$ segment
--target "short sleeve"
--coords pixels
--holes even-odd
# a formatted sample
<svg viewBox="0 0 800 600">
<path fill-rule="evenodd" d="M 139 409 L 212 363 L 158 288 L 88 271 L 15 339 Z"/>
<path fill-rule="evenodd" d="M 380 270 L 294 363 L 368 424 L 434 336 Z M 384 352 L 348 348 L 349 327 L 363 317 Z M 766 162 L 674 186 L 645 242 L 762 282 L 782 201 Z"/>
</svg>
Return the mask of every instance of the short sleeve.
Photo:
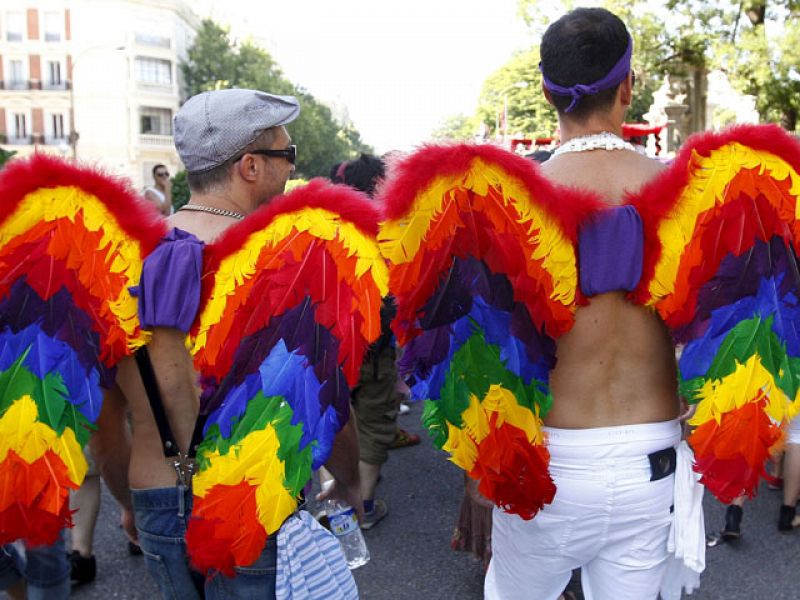
<svg viewBox="0 0 800 600">
<path fill-rule="evenodd" d="M 142 329 L 151 329 L 155 327 L 173 328 L 188 332 L 195 319 L 200 304 L 200 282 L 202 263 L 203 243 L 196 236 L 175 227 L 160 242 L 157 248 L 145 259 L 139 286 L 131 289 L 131 294 L 138 297 L 138 310 Z"/>
</svg>

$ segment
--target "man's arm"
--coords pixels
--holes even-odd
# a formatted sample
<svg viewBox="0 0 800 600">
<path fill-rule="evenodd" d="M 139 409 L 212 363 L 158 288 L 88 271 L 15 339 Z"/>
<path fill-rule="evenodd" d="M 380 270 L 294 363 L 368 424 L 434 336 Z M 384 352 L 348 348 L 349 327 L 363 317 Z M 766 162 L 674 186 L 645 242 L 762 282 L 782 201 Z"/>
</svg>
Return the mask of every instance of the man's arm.
<svg viewBox="0 0 800 600">
<path fill-rule="evenodd" d="M 339 498 L 355 509 L 360 520 L 363 516 L 363 500 L 361 496 L 359 470 L 359 448 L 355 418 L 351 409 L 349 421 L 336 436 L 331 453 L 325 467 L 335 479 L 332 486 L 317 496 L 317 500 L 323 500 L 329 497 Z"/>
<path fill-rule="evenodd" d="M 165 198 L 163 201 L 155 194 L 152 191 L 148 190 L 144 194 L 145 198 L 153 203 L 161 214 L 168 216 L 170 214 L 171 198 L 171 191 L 169 191 L 169 195 L 165 194 Z"/>
<path fill-rule="evenodd" d="M 172 180 L 167 177 L 164 183 L 164 190 L 163 192 L 165 196 L 164 206 L 162 211 L 165 215 L 169 216 L 171 214 L 172 202 Z"/>
<path fill-rule="evenodd" d="M 114 497 L 122 508 L 121 523 L 129 537 L 135 541 L 137 537 L 134 522 L 132 504 L 128 480 L 128 474 L 131 452 L 130 434 L 126 416 L 126 399 L 117 385 L 113 389 L 106 392 L 102 408 L 97 422 L 98 428 L 90 438 L 89 447 L 102 477 Z"/>
</svg>

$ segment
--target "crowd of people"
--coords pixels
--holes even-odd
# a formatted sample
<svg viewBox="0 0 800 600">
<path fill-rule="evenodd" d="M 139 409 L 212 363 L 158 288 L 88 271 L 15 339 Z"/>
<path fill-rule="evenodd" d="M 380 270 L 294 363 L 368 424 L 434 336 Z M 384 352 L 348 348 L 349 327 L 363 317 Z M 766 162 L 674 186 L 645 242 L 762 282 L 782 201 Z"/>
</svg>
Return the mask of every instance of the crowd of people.
<svg viewBox="0 0 800 600">
<path fill-rule="evenodd" d="M 637 285 L 627 265 L 642 261 L 642 219 L 621 202 L 630 193 L 642 188 L 664 171 L 664 165 L 633 150 L 621 137 L 621 126 L 633 98 L 632 39 L 621 19 L 604 9 L 576 9 L 551 24 L 541 40 L 541 65 L 545 97 L 557 109 L 562 143 L 552 156 L 536 155 L 539 172 L 554 185 L 587 190 L 605 200 L 613 217 L 585 235 L 598 239 L 596 255 L 579 275 L 586 302 L 576 310 L 572 328 L 557 340 L 557 363 L 550 365 L 549 383 L 553 402 L 543 423 L 556 495 L 532 520 L 508 513 L 484 495 L 474 477 L 465 474 L 465 490 L 451 542 L 453 549 L 474 552 L 486 570 L 485 597 L 493 600 L 570 598 L 566 589 L 575 570 L 581 569 L 581 585 L 587 599 L 657 599 L 668 567 L 668 542 L 676 505 L 675 483 L 687 415 L 679 399 L 674 345 L 660 316 L 628 298 Z M 76 519 L 68 555 L 63 531 L 56 544 L 19 551 L 19 544 L 6 544 L 0 557 L 0 585 L 11 598 L 67 598 L 71 587 L 95 578 L 92 533 L 99 506 L 100 476 L 118 503 L 132 553 L 144 552 L 149 572 L 164 598 L 290 597 L 280 576 L 280 536 L 268 535 L 254 563 L 204 574 L 190 567 L 185 538 L 192 516 L 193 443 L 201 393 L 195 368 L 185 343 L 200 293 L 199 262 L 204 248 L 282 194 L 293 173 L 296 154 L 289 132 L 302 107 L 294 97 L 239 89 L 206 92 L 190 98 L 175 115 L 174 144 L 188 175 L 191 199 L 172 215 L 169 173 L 163 164 L 153 168 L 154 184 L 144 194 L 168 220 L 171 231 L 142 272 L 154 302 L 139 318 L 153 332 L 144 355 L 119 361 L 114 388 L 108 390 L 86 453 L 92 467 L 72 499 Z M 397 371 L 401 350 L 389 325 L 398 312 L 391 294 L 380 303 L 380 333 L 369 348 L 349 396 L 353 411 L 341 426 L 319 472 L 331 483 L 319 498 L 336 497 L 354 507 L 363 530 L 377 526 L 389 512 L 390 504 L 376 493 L 390 449 L 419 443 L 420 437 L 397 426 L 397 415 L 410 392 Z M 789 429 L 782 475 L 783 498 L 777 529 L 790 531 L 799 524 L 795 509 L 800 493 L 800 419 Z M 390 174 L 382 158 L 364 155 L 331 167 L 330 181 L 353 187 L 377 203 L 376 190 Z M 345 566 L 329 566 L 339 582 L 334 589 L 318 588 L 318 598 L 353 597 L 354 584 Z M 740 536 L 744 490 L 729 508 L 720 538 L 731 539 Z"/>
</svg>

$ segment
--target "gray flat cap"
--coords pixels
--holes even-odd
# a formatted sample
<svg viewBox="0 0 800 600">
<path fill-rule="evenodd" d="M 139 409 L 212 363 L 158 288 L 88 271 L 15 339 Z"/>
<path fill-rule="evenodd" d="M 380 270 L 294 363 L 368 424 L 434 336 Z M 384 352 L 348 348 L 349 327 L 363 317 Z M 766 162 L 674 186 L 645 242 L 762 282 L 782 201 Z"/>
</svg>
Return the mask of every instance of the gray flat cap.
<svg viewBox="0 0 800 600">
<path fill-rule="evenodd" d="M 255 90 L 241 89 L 228 89 L 201 93 L 192 97 L 180 108 L 174 119 L 174 143 L 180 157 L 188 172 L 203 172 L 218 166 L 237 155 L 266 129 L 287 124 L 296 119 L 300 112 L 300 105 L 295 97 L 274 95 Z"/>
</svg>

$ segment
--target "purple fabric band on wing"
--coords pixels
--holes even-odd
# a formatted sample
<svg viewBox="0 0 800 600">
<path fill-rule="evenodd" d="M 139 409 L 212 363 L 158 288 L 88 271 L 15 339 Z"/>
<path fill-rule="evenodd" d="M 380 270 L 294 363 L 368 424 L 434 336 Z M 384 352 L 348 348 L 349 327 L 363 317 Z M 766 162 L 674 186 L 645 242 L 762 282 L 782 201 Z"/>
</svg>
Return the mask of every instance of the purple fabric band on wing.
<svg viewBox="0 0 800 600">
<path fill-rule="evenodd" d="M 161 241 L 158 247 L 145 259 L 139 286 L 130 289 L 131 294 L 138 297 L 139 318 L 143 329 L 162 327 L 178 329 L 184 332 L 188 332 L 195 318 L 199 307 L 201 286 L 200 282 L 202 262 L 203 243 L 195 236 L 175 227 Z"/>
<path fill-rule="evenodd" d="M 562 96 L 569 96 L 573 99 L 565 111 L 568 113 L 573 110 L 578 102 L 583 96 L 596 94 L 604 90 L 612 88 L 622 82 L 630 71 L 630 67 L 633 45 L 633 40 L 629 36 L 629 43 L 625 52 L 619 60 L 603 78 L 591 84 L 578 84 L 568 87 L 561 86 L 551 81 L 545 76 L 540 63 L 539 68 L 542 73 L 543 83 L 547 90 L 554 94 Z"/>
<path fill-rule="evenodd" d="M 632 291 L 637 285 L 642 275 L 643 247 L 643 232 L 641 219 L 637 211 L 632 206 L 619 206 L 602 211 L 583 224 L 579 230 L 578 241 L 580 276 L 580 284 L 582 292 L 589 297 L 608 292 L 621 290 Z"/>
</svg>

